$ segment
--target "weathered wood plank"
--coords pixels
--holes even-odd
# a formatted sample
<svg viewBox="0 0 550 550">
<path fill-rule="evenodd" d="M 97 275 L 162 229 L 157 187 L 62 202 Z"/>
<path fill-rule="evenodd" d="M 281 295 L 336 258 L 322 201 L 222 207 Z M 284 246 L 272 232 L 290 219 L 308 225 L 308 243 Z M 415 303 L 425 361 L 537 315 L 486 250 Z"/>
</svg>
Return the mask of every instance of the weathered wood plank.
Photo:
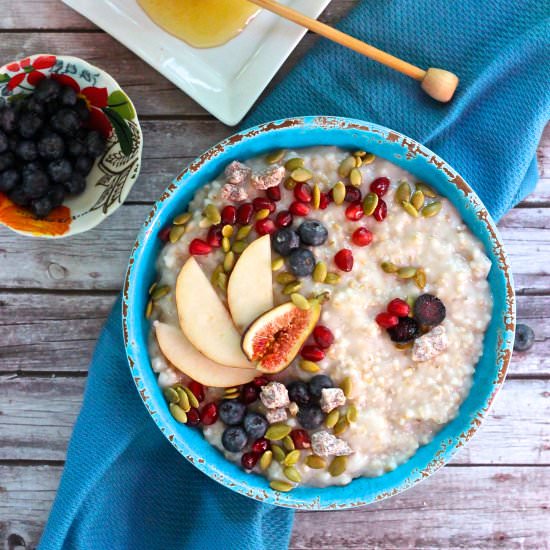
<svg viewBox="0 0 550 550">
<path fill-rule="evenodd" d="M 0 459 L 43 460 L 64 460 L 66 448 L 81 401 L 86 378 L 41 378 L 0 376 Z M 550 380 L 508 380 L 487 420 L 477 435 L 466 448 L 467 450 L 458 454 L 454 462 L 458 464 L 550 464 L 550 427 L 546 420 L 550 414 Z"/>
<path fill-rule="evenodd" d="M 316 512 L 298 512 L 295 519 L 290 550 L 320 549 L 343 550 L 374 548 L 455 548 L 492 550 L 497 548 L 516 549 L 547 549 L 550 536 L 548 513 L 550 486 L 550 467 L 446 467 L 412 489 L 394 497 L 372 505 L 354 510 L 328 513 Z M 10 534 L 21 536 L 29 550 L 36 548 L 49 512 L 61 474 L 61 466 L 0 466 L 0 542 L 5 543 Z"/>
<path fill-rule="evenodd" d="M 0 355 L 0 372 L 42 372 L 69 374 L 86 372 L 96 340 L 115 299 L 115 294 L 100 294 L 84 295 L 16 292 L 0 292 L 0 333 L 4 335 Z M 518 296 L 518 319 L 529 324 L 536 332 L 535 346 L 527 352 L 514 354 L 509 374 L 513 375 L 546 376 L 550 374 L 550 296 L 529 296 Z"/>
</svg>

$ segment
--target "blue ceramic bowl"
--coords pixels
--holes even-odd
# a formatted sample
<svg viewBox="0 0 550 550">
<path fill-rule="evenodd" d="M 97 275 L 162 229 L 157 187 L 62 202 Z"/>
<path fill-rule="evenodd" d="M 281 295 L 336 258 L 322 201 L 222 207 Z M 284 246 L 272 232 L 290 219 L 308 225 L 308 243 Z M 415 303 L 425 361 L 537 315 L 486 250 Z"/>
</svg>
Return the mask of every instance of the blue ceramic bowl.
<svg viewBox="0 0 550 550">
<path fill-rule="evenodd" d="M 389 129 L 357 120 L 329 117 L 304 117 L 271 122 L 236 134 L 216 145 L 188 166 L 172 183 L 154 206 L 138 236 L 132 252 L 124 290 L 123 317 L 126 350 L 133 378 L 149 412 L 163 433 L 179 452 L 200 470 L 232 490 L 257 500 L 298 509 L 331 510 L 361 506 L 396 494 L 424 479 L 448 461 L 456 450 L 465 444 L 479 426 L 503 381 L 512 352 L 515 322 L 515 305 L 511 273 L 502 245 L 493 221 L 478 197 L 459 175 L 439 157 L 415 141 Z M 393 471 L 377 478 L 357 478 L 347 485 L 322 488 L 299 487 L 289 493 L 281 493 L 271 490 L 266 479 L 258 475 L 246 473 L 238 466 L 226 460 L 219 451 L 209 444 L 198 430 L 179 424 L 172 418 L 151 366 L 147 348 L 147 337 L 150 327 L 144 315 L 148 298 L 148 289 L 156 278 L 155 262 L 162 244 L 157 234 L 184 210 L 198 188 L 213 180 L 229 162 L 261 155 L 272 149 L 308 147 L 316 145 L 333 145 L 348 149 L 367 150 L 396 164 L 432 186 L 455 205 L 469 228 L 482 242 L 492 263 L 489 280 L 494 299 L 492 318 L 484 339 L 484 351 L 475 371 L 473 385 L 456 418 L 442 429 L 429 444 L 421 447 L 412 458 Z"/>
</svg>

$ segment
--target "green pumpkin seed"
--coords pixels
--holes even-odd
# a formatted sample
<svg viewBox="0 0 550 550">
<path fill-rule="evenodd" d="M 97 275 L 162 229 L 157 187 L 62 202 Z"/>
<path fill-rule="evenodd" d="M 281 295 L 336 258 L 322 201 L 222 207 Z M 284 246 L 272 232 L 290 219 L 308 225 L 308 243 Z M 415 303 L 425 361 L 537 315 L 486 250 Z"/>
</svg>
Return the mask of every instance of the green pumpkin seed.
<svg viewBox="0 0 550 550">
<path fill-rule="evenodd" d="M 178 393 L 175 389 L 171 387 L 166 387 L 163 391 L 164 396 L 170 404 L 171 403 L 177 404 L 179 401 L 179 397 Z"/>
<path fill-rule="evenodd" d="M 396 273 L 399 269 L 397 265 L 391 262 L 382 262 L 380 266 L 385 273 Z"/>
<path fill-rule="evenodd" d="M 364 165 L 367 165 L 373 163 L 376 157 L 373 153 L 366 153 L 366 154 L 362 159 Z"/>
<path fill-rule="evenodd" d="M 417 271 L 418 270 L 414 267 L 410 266 L 406 266 L 398 269 L 396 273 L 399 278 L 405 279 L 409 279 L 414 277 Z"/>
<path fill-rule="evenodd" d="M 183 411 L 187 413 L 190 409 L 191 407 L 187 393 L 184 391 L 182 387 L 177 387 L 176 390 L 178 394 L 179 398 L 178 404 L 183 410 Z"/>
<path fill-rule="evenodd" d="M 416 218 L 420 215 L 419 214 L 418 210 L 408 201 L 402 201 L 401 204 L 404 210 L 411 216 Z"/>
<path fill-rule="evenodd" d="M 170 243 L 174 244 L 179 241 L 186 231 L 185 226 L 181 225 L 173 225 L 169 233 L 169 239 Z"/>
<path fill-rule="evenodd" d="M 309 468 L 316 469 L 322 469 L 326 467 L 326 462 L 322 457 L 315 455 L 310 455 L 305 458 L 305 463 Z"/>
<path fill-rule="evenodd" d="M 351 185 L 355 187 L 360 187 L 362 183 L 362 175 L 360 170 L 356 167 L 351 170 L 349 176 Z"/>
<path fill-rule="evenodd" d="M 284 156 L 285 152 L 284 150 L 278 150 L 276 151 L 270 152 L 270 153 L 266 155 L 265 159 L 266 163 L 270 164 L 274 164 L 280 161 L 281 161 Z"/>
<path fill-rule="evenodd" d="M 272 271 L 278 271 L 284 267 L 284 258 L 280 257 L 273 259 L 271 265 Z"/>
<path fill-rule="evenodd" d="M 421 290 L 425 288 L 426 284 L 426 275 L 424 269 L 420 268 L 418 268 L 416 273 L 414 277 L 414 281 L 417 286 Z"/>
<path fill-rule="evenodd" d="M 345 185 L 340 181 L 336 183 L 332 189 L 332 192 L 334 203 L 338 205 L 342 204 L 344 202 L 346 193 Z"/>
<path fill-rule="evenodd" d="M 293 179 L 289 177 L 289 178 L 286 179 L 283 185 L 284 185 L 285 189 L 289 190 L 293 190 L 296 186 L 297 182 L 296 183 Z"/>
<path fill-rule="evenodd" d="M 271 464 L 273 458 L 273 454 L 271 450 L 266 450 L 262 455 L 259 462 L 260 466 L 260 469 L 263 471 L 267 470 Z"/>
<path fill-rule="evenodd" d="M 229 238 L 224 236 L 222 239 L 222 250 L 227 253 L 231 248 L 231 242 Z"/>
<path fill-rule="evenodd" d="M 218 275 L 223 272 L 223 265 L 219 264 L 214 270 L 211 276 L 210 280 L 213 285 L 216 285 L 217 283 Z"/>
<path fill-rule="evenodd" d="M 218 209 L 214 204 L 210 203 L 205 208 L 203 212 L 204 216 L 214 225 L 220 224 L 221 220 L 221 215 Z"/>
<path fill-rule="evenodd" d="M 297 168 L 291 172 L 291 177 L 294 181 L 299 182 L 305 182 L 309 180 L 313 177 L 313 173 L 310 171 L 304 168 Z"/>
<path fill-rule="evenodd" d="M 333 285 L 340 283 L 341 277 L 338 273 L 329 272 L 326 277 L 325 279 L 325 283 Z"/>
<path fill-rule="evenodd" d="M 363 203 L 363 210 L 365 215 L 369 216 L 373 214 L 375 210 L 378 205 L 379 199 L 378 195 L 370 191 L 365 197 Z"/>
<path fill-rule="evenodd" d="M 175 225 L 184 225 L 190 221 L 192 217 L 192 215 L 190 212 L 186 212 L 181 214 L 174 218 L 173 223 Z"/>
<path fill-rule="evenodd" d="M 442 207 L 442 203 L 439 201 L 435 201 L 427 205 L 422 209 L 422 213 L 423 217 L 431 217 L 437 215 L 440 211 Z"/>
<path fill-rule="evenodd" d="M 293 485 L 287 482 L 279 480 L 274 480 L 270 482 L 270 488 L 276 491 L 281 492 L 288 492 L 292 490 L 294 488 Z"/>
<path fill-rule="evenodd" d="M 285 165 L 284 165 L 287 170 L 291 172 L 295 170 L 304 166 L 304 159 L 299 157 L 295 157 L 286 161 Z"/>
<path fill-rule="evenodd" d="M 411 188 L 408 183 L 404 181 L 398 187 L 395 194 L 395 201 L 400 204 L 404 201 L 409 201 L 411 196 Z"/>
<path fill-rule="evenodd" d="M 353 388 L 352 387 L 352 381 L 351 377 L 348 376 L 343 379 L 340 385 L 340 387 L 343 391 L 346 397 L 350 397 Z"/>
<path fill-rule="evenodd" d="M 406 299 L 406 301 L 412 311 L 414 307 L 415 301 L 416 301 L 415 297 L 411 296 L 407 296 Z"/>
<path fill-rule="evenodd" d="M 417 190 L 422 191 L 425 196 L 430 198 L 434 198 L 438 196 L 437 195 L 433 189 L 426 184 L 422 182 L 416 182 L 415 186 Z"/>
<path fill-rule="evenodd" d="M 294 304 L 297 307 L 302 310 L 309 310 L 311 306 L 309 301 L 302 295 L 298 293 L 292 293 L 290 296 L 291 300 Z"/>
<path fill-rule="evenodd" d="M 286 451 L 294 451 L 295 447 L 293 439 L 288 435 L 283 438 L 282 442 L 283 446 Z M 285 461 L 283 461 L 286 465 L 286 457 L 285 456 Z M 287 465 L 291 465 L 289 464 L 288 464 Z"/>
<path fill-rule="evenodd" d="M 285 285 L 292 282 L 296 281 L 296 277 L 292 274 L 288 272 L 281 272 L 276 275 L 275 279 L 279 284 L 283 284 Z"/>
<path fill-rule="evenodd" d="M 320 205 L 321 192 L 319 187 L 316 183 L 313 187 L 312 192 L 312 205 L 314 209 L 318 209 Z"/>
<path fill-rule="evenodd" d="M 342 474 L 346 471 L 347 465 L 347 456 L 336 456 L 332 461 L 328 469 L 331 476 L 336 477 Z"/>
<path fill-rule="evenodd" d="M 150 319 L 151 316 L 153 311 L 153 305 L 154 305 L 152 300 L 149 300 L 146 307 L 145 316 L 146 319 Z"/>
<path fill-rule="evenodd" d="M 292 466 L 288 466 L 283 469 L 283 472 L 286 477 L 291 481 L 298 483 L 301 481 L 301 477 L 297 469 Z"/>
<path fill-rule="evenodd" d="M 411 203 L 417 211 L 421 210 L 424 205 L 425 199 L 424 194 L 421 190 L 416 190 L 412 195 L 410 201 Z"/>
<path fill-rule="evenodd" d="M 299 450 L 296 450 L 292 449 L 287 455 L 283 461 L 283 465 L 288 466 L 292 466 L 296 464 L 300 460 L 301 454 Z"/>
<path fill-rule="evenodd" d="M 273 456 L 273 457 L 277 462 L 281 463 L 284 459 L 286 455 L 285 450 L 284 452 L 283 448 L 278 445 L 273 444 L 271 445 L 271 449 Z"/>
<path fill-rule="evenodd" d="M 194 393 L 187 387 L 183 387 L 183 389 L 187 396 L 189 401 L 189 404 L 194 408 L 198 408 L 199 406 L 199 402 Z"/>
<path fill-rule="evenodd" d="M 355 163 L 356 163 L 355 159 L 353 156 L 349 156 L 344 159 L 339 166 L 338 171 L 338 175 L 341 177 L 348 177 L 350 173 L 351 170 L 355 167 Z"/>
<path fill-rule="evenodd" d="M 266 218 L 270 215 L 270 210 L 266 208 L 267 209 L 262 209 L 257 212 L 255 216 L 255 219 L 258 220 L 262 220 Z"/>
<path fill-rule="evenodd" d="M 325 420 L 325 426 L 328 428 L 333 428 L 337 423 L 339 419 L 340 415 L 339 410 L 337 409 L 333 409 L 327 416 Z"/>
<path fill-rule="evenodd" d="M 357 420 L 358 412 L 356 407 L 354 404 L 350 404 L 346 412 L 346 418 L 349 423 L 354 422 Z"/>
<path fill-rule="evenodd" d="M 226 224 L 228 225 L 224 225 L 222 229 L 222 236 L 226 238 L 230 238 L 233 234 L 234 230 L 233 226 Z"/>
<path fill-rule="evenodd" d="M 216 284 L 221 290 L 225 292 L 227 288 L 227 281 L 228 279 L 226 273 L 222 272 L 220 272 L 217 277 Z"/>
<path fill-rule="evenodd" d="M 340 435 L 344 433 L 349 427 L 349 423 L 347 419 L 345 417 L 341 417 L 336 424 L 333 429 L 333 433 L 336 435 Z"/>
<path fill-rule="evenodd" d="M 242 240 L 238 240 L 233 243 L 232 247 L 232 251 L 237 254 L 242 254 L 247 247 L 248 247 L 248 243 Z"/>
<path fill-rule="evenodd" d="M 285 436 L 289 435 L 292 429 L 291 427 L 283 423 L 275 423 L 270 426 L 266 432 L 265 438 L 271 441 L 277 441 L 282 440 Z"/>
<path fill-rule="evenodd" d="M 148 293 L 150 295 L 151 295 L 153 291 L 154 291 L 158 284 L 159 283 L 155 282 L 150 286 Z"/>
<path fill-rule="evenodd" d="M 235 237 L 236 240 L 242 240 L 246 238 L 247 238 L 251 231 L 253 226 L 251 225 L 245 225 L 241 227 L 240 227 Z"/>
<path fill-rule="evenodd" d="M 151 299 L 154 301 L 157 301 L 169 294 L 171 289 L 170 286 L 166 285 L 161 285 L 163 286 L 157 286 L 154 290 L 151 295 Z"/>
<path fill-rule="evenodd" d="M 230 252 L 227 252 L 224 258 L 223 265 L 225 272 L 230 272 L 232 269 L 235 263 L 235 255 L 233 251 L 228 251 Z"/>
<path fill-rule="evenodd" d="M 289 283 L 284 287 L 282 292 L 286 295 L 290 295 L 298 291 L 302 287 L 302 283 L 299 281 L 294 281 Z"/>
<path fill-rule="evenodd" d="M 312 277 L 315 282 L 322 283 L 324 282 L 327 276 L 327 268 L 326 264 L 322 261 L 321 261 L 316 264 L 316 265 L 313 272 Z"/>
<path fill-rule="evenodd" d="M 175 420 L 179 422 L 184 424 L 187 423 L 187 415 L 186 413 L 181 407 L 174 403 L 170 403 L 169 405 L 169 409 L 171 413 Z"/>
<path fill-rule="evenodd" d="M 307 360 L 300 360 L 299 365 L 300 368 L 306 372 L 315 373 L 320 371 L 320 368 L 318 364 L 314 362 Z"/>
</svg>

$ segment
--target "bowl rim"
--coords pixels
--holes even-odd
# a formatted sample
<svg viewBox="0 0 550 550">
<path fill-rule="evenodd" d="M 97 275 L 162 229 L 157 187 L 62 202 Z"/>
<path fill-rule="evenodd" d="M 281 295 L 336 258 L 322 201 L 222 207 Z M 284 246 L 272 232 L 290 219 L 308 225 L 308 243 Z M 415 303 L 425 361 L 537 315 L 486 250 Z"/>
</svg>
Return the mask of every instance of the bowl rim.
<svg viewBox="0 0 550 550">
<path fill-rule="evenodd" d="M 125 201 L 131 190 L 138 179 L 141 168 L 143 148 L 143 133 L 135 106 L 132 100 L 115 78 L 106 71 L 84 59 L 80 58 L 76 56 L 51 53 L 34 53 L 11 61 L 0 66 L 0 73 L 5 72 L 9 65 L 20 62 L 27 59 L 33 59 L 44 56 L 54 56 L 57 60 L 61 60 L 68 63 L 77 63 L 86 67 L 92 72 L 98 72 L 105 81 L 107 86 L 124 92 L 135 113 L 134 119 L 131 121 L 136 125 L 136 129 L 139 135 L 139 145 L 136 158 L 137 168 L 136 176 L 130 179 L 130 185 L 125 184 L 122 190 L 118 204 L 114 205 L 106 212 L 102 210 L 95 210 L 95 215 L 85 217 L 89 221 L 76 229 L 73 223 L 70 224 L 67 232 L 62 234 L 36 234 L 30 231 L 24 231 L 0 222 L 0 225 L 7 228 L 13 232 L 23 236 L 28 237 L 47 239 L 60 239 L 79 234 L 93 229 L 117 211 Z M 83 219 L 79 214 L 79 219 Z"/>
<path fill-rule="evenodd" d="M 172 182 L 153 206 L 138 235 L 131 253 L 122 296 L 122 322 L 127 359 L 137 389 L 149 413 L 164 435 L 183 456 L 205 474 L 232 490 L 259 501 L 289 508 L 307 510 L 334 510 L 358 507 L 398 494 L 426 478 L 449 461 L 456 451 L 468 441 L 476 432 L 504 381 L 512 353 L 515 327 L 515 298 L 511 270 L 497 229 L 490 215 L 477 195 L 458 173 L 437 155 L 416 141 L 398 132 L 379 125 L 351 118 L 328 116 L 307 116 L 282 119 L 261 124 L 236 133 L 214 145 L 187 166 Z M 137 311 L 133 306 L 138 291 L 141 253 L 158 240 L 157 236 L 162 227 L 160 218 L 170 199 L 198 173 L 222 157 L 224 164 L 239 158 L 231 155 L 239 146 L 262 136 L 281 131 L 290 131 L 290 141 L 294 132 L 306 132 L 313 129 L 352 131 L 377 137 L 385 146 L 396 145 L 402 148 L 406 160 L 416 159 L 429 165 L 456 188 L 457 195 L 464 196 L 461 200 L 447 198 L 456 208 L 463 199 L 463 208 L 472 209 L 471 213 L 476 219 L 476 227 L 483 227 L 485 232 L 485 251 L 493 256 L 492 263 L 504 293 L 500 301 L 502 312 L 496 316 L 496 298 L 491 287 L 494 300 L 491 324 L 495 321 L 495 369 L 490 380 L 483 382 L 487 387 L 462 428 L 441 442 L 436 452 L 431 451 L 422 468 L 413 468 L 405 477 L 380 490 L 376 490 L 366 499 L 350 488 L 359 481 L 383 479 L 387 474 L 374 478 L 358 477 L 345 486 L 309 487 L 311 495 L 306 498 L 297 494 L 299 490 L 283 493 L 272 490 L 263 476 L 246 473 L 229 461 L 200 434 L 203 442 L 220 455 L 220 460 L 212 456 L 213 464 L 199 455 L 187 440 L 196 437 L 187 426 L 178 425 L 171 417 L 159 387 L 148 383 L 157 378 L 151 367 L 148 349 L 140 347 L 136 338 L 137 330 L 145 320 L 144 309 Z M 456 417 L 444 426 L 435 435 L 433 441 L 451 424 L 459 421 L 461 414 L 460 409 Z M 401 467 L 411 461 L 432 443 L 420 447 Z M 461 406 L 469 399 L 475 384 L 475 379 Z M 483 353 L 475 367 L 480 363 L 486 351 L 486 343 L 484 339 Z M 394 163 L 389 154 L 380 156 Z M 325 499 L 323 493 L 337 494 Z M 245 477 L 258 480 L 249 484 Z M 261 154 L 254 150 L 249 156 Z M 210 181 L 206 179 L 198 188 Z M 159 253 L 154 253 L 153 263 Z M 299 149 L 308 145 L 294 146 Z M 472 233 L 473 228 L 465 221 Z"/>
</svg>

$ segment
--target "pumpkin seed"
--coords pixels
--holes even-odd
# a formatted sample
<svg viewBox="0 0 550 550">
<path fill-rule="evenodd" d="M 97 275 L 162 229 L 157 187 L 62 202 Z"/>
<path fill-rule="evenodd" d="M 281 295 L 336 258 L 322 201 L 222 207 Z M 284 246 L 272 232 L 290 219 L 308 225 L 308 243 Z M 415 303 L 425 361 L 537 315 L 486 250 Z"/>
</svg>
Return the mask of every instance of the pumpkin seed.
<svg viewBox="0 0 550 550">
<path fill-rule="evenodd" d="M 414 267 L 410 266 L 406 266 L 398 269 L 396 273 L 399 278 L 408 279 L 413 278 L 418 270 Z"/>
<path fill-rule="evenodd" d="M 154 291 L 157 286 L 157 284 L 159 283 L 155 282 L 150 286 L 148 293 L 150 295 L 151 295 L 153 291 Z"/>
<path fill-rule="evenodd" d="M 296 279 L 294 275 L 288 272 L 281 272 L 276 275 L 275 279 L 279 284 L 283 284 L 285 285 L 291 282 L 296 281 Z"/>
<path fill-rule="evenodd" d="M 187 394 L 183 389 L 182 387 L 177 387 L 176 390 L 178 394 L 179 398 L 178 404 L 183 410 L 183 411 L 187 413 L 190 409 L 191 408 Z"/>
<path fill-rule="evenodd" d="M 210 203 L 205 208 L 203 213 L 208 220 L 214 225 L 220 224 L 221 220 L 221 215 L 218 209 L 214 204 Z"/>
<path fill-rule="evenodd" d="M 260 466 L 260 469 L 263 471 L 267 470 L 271 464 L 273 458 L 273 454 L 271 450 L 266 450 L 262 455 L 259 462 Z"/>
<path fill-rule="evenodd" d="M 320 205 L 321 192 L 319 187 L 316 183 L 313 187 L 312 192 L 312 205 L 314 209 L 318 209 Z"/>
<path fill-rule="evenodd" d="M 157 301 L 169 294 L 171 289 L 170 286 L 166 285 L 162 285 L 161 287 L 157 286 L 154 290 L 151 295 L 151 299 L 154 301 Z"/>
<path fill-rule="evenodd" d="M 289 283 L 284 287 L 282 292 L 286 295 L 290 295 L 298 291 L 302 287 L 302 283 L 299 281 L 294 281 Z"/>
<path fill-rule="evenodd" d="M 270 426 L 266 432 L 265 438 L 271 441 L 277 441 L 281 440 L 291 432 L 291 427 L 283 423 L 275 423 Z"/>
<path fill-rule="evenodd" d="M 169 239 L 170 243 L 174 244 L 179 241 L 186 231 L 185 226 L 179 225 L 173 225 L 169 233 Z"/>
<path fill-rule="evenodd" d="M 322 469 L 326 467 L 326 461 L 322 458 L 320 456 L 314 455 L 308 455 L 305 460 L 305 464 L 309 467 L 313 469 Z"/>
<path fill-rule="evenodd" d="M 224 399 L 229 400 L 236 399 L 240 397 L 240 393 L 236 392 L 238 393 L 226 394 L 224 394 Z"/>
<path fill-rule="evenodd" d="M 230 272 L 232 269 L 234 265 L 235 261 L 235 255 L 233 251 L 228 251 L 230 252 L 227 252 L 224 258 L 223 265 L 225 272 Z"/>
<path fill-rule="evenodd" d="M 321 261 L 316 264 L 316 265 L 313 272 L 312 277 L 315 282 L 322 283 L 324 282 L 327 276 L 327 268 L 326 264 L 322 261 Z"/>
<path fill-rule="evenodd" d="M 333 433 L 336 435 L 340 435 L 344 433 L 348 428 L 349 427 L 349 423 L 347 419 L 345 417 L 341 417 L 336 424 L 333 429 Z"/>
<path fill-rule="evenodd" d="M 293 489 L 293 485 L 287 482 L 279 480 L 274 480 L 270 482 L 270 488 L 276 491 L 281 492 L 288 492 L 292 490 Z"/>
<path fill-rule="evenodd" d="M 151 316 L 153 311 L 153 301 L 151 300 L 149 300 L 146 307 L 145 316 L 146 319 L 150 319 Z"/>
<path fill-rule="evenodd" d="M 282 442 L 283 446 L 286 451 L 294 451 L 295 447 L 293 439 L 288 435 L 283 438 Z M 291 464 L 286 464 L 289 465 Z"/>
<path fill-rule="evenodd" d="M 228 225 L 224 225 L 222 229 L 222 236 L 228 238 L 230 238 L 233 234 L 234 230 L 233 226 L 226 224 Z"/>
<path fill-rule="evenodd" d="M 373 153 L 366 153 L 366 154 L 362 159 L 364 165 L 367 165 L 373 163 L 376 157 Z"/>
<path fill-rule="evenodd" d="M 367 154 L 366 151 L 360 150 L 358 150 L 353 152 L 353 156 L 358 157 L 363 157 Z"/>
<path fill-rule="evenodd" d="M 173 219 L 173 224 L 176 225 L 184 225 L 189 222 L 193 215 L 189 212 L 185 212 L 177 216 Z"/>
<path fill-rule="evenodd" d="M 412 195 L 410 201 L 411 203 L 417 211 L 420 211 L 424 205 L 425 199 L 424 194 L 421 190 L 416 190 Z"/>
<path fill-rule="evenodd" d="M 398 187 L 395 194 L 395 198 L 396 202 L 400 204 L 404 201 L 409 201 L 411 196 L 411 189 L 410 185 L 406 182 L 402 182 Z"/>
<path fill-rule="evenodd" d="M 271 265 L 272 271 L 279 271 L 283 266 L 284 268 L 284 258 L 280 257 L 273 259 Z"/>
<path fill-rule="evenodd" d="M 287 170 L 291 172 L 295 170 L 304 166 L 304 159 L 299 157 L 295 157 L 286 161 L 284 166 Z"/>
<path fill-rule="evenodd" d="M 342 204 L 344 202 L 346 193 L 345 185 L 340 181 L 336 183 L 332 189 L 332 192 L 334 203 L 338 205 Z"/>
<path fill-rule="evenodd" d="M 298 293 L 292 293 L 290 296 L 291 300 L 294 304 L 297 307 L 302 310 L 309 310 L 311 306 L 310 307 L 310 302 L 302 295 Z"/>
<path fill-rule="evenodd" d="M 386 273 L 393 273 L 397 272 L 399 268 L 398 267 L 397 265 L 391 262 L 382 262 L 381 265 L 382 270 Z"/>
<path fill-rule="evenodd" d="M 291 177 L 287 178 L 283 184 L 286 190 L 293 190 L 296 186 L 297 182 L 295 182 Z"/>
<path fill-rule="evenodd" d="M 294 181 L 299 182 L 305 182 L 309 180 L 313 177 L 313 173 L 310 171 L 304 168 L 297 168 L 291 172 L 291 177 Z"/>
<path fill-rule="evenodd" d="M 327 416 L 325 420 L 325 426 L 328 428 L 333 428 L 339 420 L 340 414 L 338 409 L 333 409 Z"/>
<path fill-rule="evenodd" d="M 273 164 L 279 162 L 284 157 L 285 151 L 283 150 L 276 150 L 278 151 L 273 151 L 266 155 L 265 159 L 268 164 Z"/>
<path fill-rule="evenodd" d="M 363 201 L 363 210 L 365 215 L 369 216 L 373 214 L 375 210 L 378 205 L 379 199 L 378 195 L 372 192 L 368 192 Z"/>
<path fill-rule="evenodd" d="M 213 285 L 217 284 L 218 276 L 219 274 L 223 272 L 223 265 L 221 264 L 219 264 L 214 270 L 211 276 L 211 278 L 210 280 Z"/>
<path fill-rule="evenodd" d="M 270 215 L 270 210 L 266 208 L 260 210 L 256 213 L 255 218 L 257 220 L 262 220 L 266 218 Z"/>
<path fill-rule="evenodd" d="M 170 403 L 169 405 L 169 409 L 171 413 L 175 420 L 179 422 L 184 424 L 187 423 L 187 415 L 186 413 L 181 407 L 174 403 Z"/>
<path fill-rule="evenodd" d="M 355 166 L 355 159 L 353 156 L 349 156 L 344 159 L 340 164 L 338 169 L 338 173 L 340 177 L 348 177 L 350 173 L 350 172 Z"/>
<path fill-rule="evenodd" d="M 331 476 L 336 477 L 344 473 L 347 467 L 347 456 L 336 456 L 332 461 L 328 469 Z"/>
<path fill-rule="evenodd" d="M 292 466 L 288 466 L 283 469 L 283 472 L 286 477 L 290 480 L 294 482 L 298 483 L 301 481 L 301 477 L 297 469 Z"/>
<path fill-rule="evenodd" d="M 326 277 L 325 279 L 325 283 L 333 285 L 340 283 L 341 277 L 338 273 L 329 272 Z"/>
<path fill-rule="evenodd" d="M 224 390 L 224 394 L 227 395 L 238 393 L 239 393 L 239 388 L 237 387 L 229 387 Z"/>
<path fill-rule="evenodd" d="M 177 404 L 179 401 L 179 397 L 178 393 L 175 389 L 171 387 L 168 387 L 164 389 L 163 393 L 168 402 L 171 403 Z"/>
<path fill-rule="evenodd" d="M 350 396 L 352 392 L 352 382 L 351 377 L 348 376 L 343 379 L 340 385 L 340 387 L 343 391 L 346 397 L 350 397 Z"/>
<path fill-rule="evenodd" d="M 405 342 L 401 343 L 396 343 L 394 344 L 397 349 L 403 351 L 409 349 L 413 346 L 413 342 Z"/>
<path fill-rule="evenodd" d="M 245 225 L 241 227 L 238 229 L 235 239 L 238 240 L 242 240 L 246 238 L 247 238 L 251 231 L 253 226 L 251 225 Z"/>
<path fill-rule="evenodd" d="M 354 422 L 357 420 L 358 412 L 356 407 L 353 403 L 351 404 L 350 404 L 346 412 L 346 418 L 349 423 Z"/>
<path fill-rule="evenodd" d="M 401 202 L 401 204 L 404 210 L 411 216 L 416 218 L 420 215 L 419 214 L 418 210 L 408 201 L 405 200 Z"/>
<path fill-rule="evenodd" d="M 183 390 L 186 394 L 188 398 L 190 405 L 194 408 L 198 408 L 199 406 L 199 402 L 198 400 L 192 391 L 187 387 L 183 387 Z"/>
<path fill-rule="evenodd" d="M 247 248 L 248 244 L 246 241 L 242 240 L 238 240 L 233 243 L 232 247 L 232 251 L 237 254 L 242 254 L 246 248 Z"/>
<path fill-rule="evenodd" d="M 278 445 L 273 444 L 271 445 L 271 449 L 273 456 L 273 458 L 279 463 L 283 461 L 286 455 L 285 450 L 284 452 L 283 448 Z"/>
<path fill-rule="evenodd" d="M 406 299 L 407 304 L 408 304 L 411 311 L 413 310 L 416 299 L 412 296 L 407 296 Z"/>
<path fill-rule="evenodd" d="M 414 277 L 414 281 L 417 286 L 421 290 L 425 288 L 426 284 L 426 275 L 424 269 L 420 268 L 418 268 L 416 273 Z"/>
<path fill-rule="evenodd" d="M 298 462 L 300 460 L 301 454 L 299 450 L 291 449 L 289 453 L 288 453 L 282 463 L 286 466 L 292 466 Z"/>
<path fill-rule="evenodd" d="M 425 206 L 422 210 L 422 215 L 425 217 L 431 217 L 437 215 L 440 211 L 442 207 L 442 203 L 439 201 L 435 201 Z"/>
<path fill-rule="evenodd" d="M 231 243 L 229 238 L 224 236 L 222 239 L 222 250 L 225 252 L 229 252 L 229 251 L 231 248 Z"/>
<path fill-rule="evenodd" d="M 300 368 L 306 372 L 315 373 L 320 371 L 320 367 L 314 362 L 307 360 L 300 360 L 299 365 Z"/>
<path fill-rule="evenodd" d="M 355 156 L 355 168 L 360 168 L 362 165 L 363 164 L 362 159 L 361 157 Z"/>
<path fill-rule="evenodd" d="M 220 272 L 217 277 L 216 283 L 219 288 L 223 291 L 225 292 L 227 288 L 227 277 L 226 273 L 222 272 Z"/>
<path fill-rule="evenodd" d="M 433 189 L 426 184 L 422 182 L 416 182 L 415 187 L 416 185 L 416 189 L 422 191 L 425 196 L 431 198 L 435 198 L 438 196 L 437 195 Z"/>
<path fill-rule="evenodd" d="M 355 187 L 360 187 L 362 183 L 362 175 L 360 170 L 356 167 L 351 170 L 349 175 L 350 181 L 351 184 Z"/>
</svg>

